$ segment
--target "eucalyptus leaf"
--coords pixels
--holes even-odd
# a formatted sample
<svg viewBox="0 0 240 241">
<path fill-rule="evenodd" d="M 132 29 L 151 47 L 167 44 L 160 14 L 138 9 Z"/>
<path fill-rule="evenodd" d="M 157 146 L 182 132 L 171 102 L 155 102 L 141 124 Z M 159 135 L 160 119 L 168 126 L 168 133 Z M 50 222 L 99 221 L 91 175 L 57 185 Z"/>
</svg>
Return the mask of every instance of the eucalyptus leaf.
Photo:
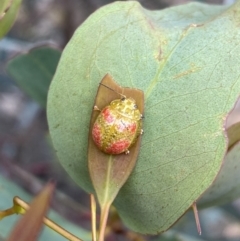
<svg viewBox="0 0 240 241">
<path fill-rule="evenodd" d="M 41 47 L 30 50 L 28 53 L 18 55 L 10 61 L 8 62 L 7 69 L 8 73 L 12 76 L 21 89 L 25 91 L 28 95 L 37 101 L 41 106 L 45 108 L 46 106 L 47 97 L 48 89 L 56 69 L 59 60 L 61 55 L 61 51 L 48 47 Z"/>
<path fill-rule="evenodd" d="M 18 10 L 22 1 L 23 0 L 15 0 L 9 1 L 7 4 L 6 0 L 4 0 L 0 5 L 1 9 L 0 16 L 0 37 L 1 39 L 4 35 L 5 36 L 12 26 L 14 22 L 18 12 Z M 7 6 L 7 10 L 6 8 Z"/>
<path fill-rule="evenodd" d="M 225 158 L 221 169 L 216 179 L 210 187 L 199 200 L 198 203 L 200 207 L 204 207 L 218 204 L 222 204 L 232 200 L 240 196 L 240 188 L 239 190 L 240 183 L 239 172 L 240 168 L 240 164 L 239 160 L 240 156 L 240 142 L 236 143 L 227 154 Z"/>
<path fill-rule="evenodd" d="M 109 72 L 120 86 L 140 89 L 144 91 L 145 101 L 145 117 L 143 127 L 144 131 L 137 165 L 130 177 L 119 193 L 115 202 L 120 215 L 127 226 L 138 232 L 155 234 L 166 230 L 177 221 L 211 184 L 218 173 L 228 145 L 224 131 L 224 123 L 240 92 L 240 33 L 239 29 L 240 17 L 240 1 L 231 7 L 213 6 L 197 3 L 192 3 L 158 11 L 145 10 L 136 0 L 126 2 L 115 2 L 100 9 L 90 16 L 77 30 L 63 53 L 51 86 L 48 98 L 48 118 L 52 139 L 60 161 L 71 177 L 84 189 L 89 192 L 93 191 L 87 168 L 87 152 L 90 118 L 99 83 L 105 74 Z"/>
<path fill-rule="evenodd" d="M 3 17 L 7 11 L 8 9 L 11 5 L 12 1 L 10 0 L 1 0 L 0 3 L 0 19 L 3 18 Z"/>
</svg>

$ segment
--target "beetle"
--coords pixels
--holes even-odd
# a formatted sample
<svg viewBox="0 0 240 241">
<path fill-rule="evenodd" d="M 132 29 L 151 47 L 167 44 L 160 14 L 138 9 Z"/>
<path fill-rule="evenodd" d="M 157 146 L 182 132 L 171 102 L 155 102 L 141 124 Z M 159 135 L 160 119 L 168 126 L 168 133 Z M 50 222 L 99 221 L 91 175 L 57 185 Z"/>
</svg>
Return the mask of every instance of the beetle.
<svg viewBox="0 0 240 241">
<path fill-rule="evenodd" d="M 123 153 L 128 154 L 130 153 L 129 149 L 136 141 L 139 135 L 143 134 L 143 130 L 141 129 L 143 116 L 140 112 L 137 105 L 135 100 L 130 97 L 128 98 L 107 86 L 101 83 L 100 84 L 113 91 L 119 94 L 122 98 L 111 101 L 111 103 L 101 110 L 96 106 L 94 106 L 94 110 L 100 111 L 98 116 L 93 125 L 92 132 L 92 137 L 94 142 L 99 149 L 107 154 L 111 154 L 115 155 Z"/>
</svg>

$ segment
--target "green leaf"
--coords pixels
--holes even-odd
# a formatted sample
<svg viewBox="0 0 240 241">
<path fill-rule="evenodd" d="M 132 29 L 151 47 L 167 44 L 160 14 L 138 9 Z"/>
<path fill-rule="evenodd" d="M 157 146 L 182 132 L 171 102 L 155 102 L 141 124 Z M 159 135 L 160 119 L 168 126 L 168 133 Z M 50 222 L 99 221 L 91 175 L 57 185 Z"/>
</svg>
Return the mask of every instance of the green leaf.
<svg viewBox="0 0 240 241">
<path fill-rule="evenodd" d="M 212 184 L 198 201 L 198 207 L 207 207 L 213 205 L 219 204 L 223 204 L 233 200 L 240 196 L 240 192 L 239 187 L 240 183 L 239 176 L 239 171 L 240 165 L 239 161 L 240 153 L 240 123 L 238 122 L 231 126 L 227 129 L 228 143 L 228 151 L 225 157 L 220 171 L 215 179 Z"/>
<path fill-rule="evenodd" d="M 60 161 L 72 178 L 87 191 L 93 192 L 87 168 L 87 143 L 90 118 L 99 82 L 106 73 L 110 73 L 119 85 L 143 90 L 145 95 L 144 131 L 137 165 L 130 177 L 118 194 L 115 204 L 125 224 L 133 230 L 143 233 L 155 233 L 164 231 L 176 222 L 211 184 L 218 173 L 227 148 L 227 142 L 223 129 L 225 120 L 240 93 L 240 49 L 239 45 L 240 1 L 230 8 L 193 3 L 158 11 L 150 11 L 142 8 L 138 2 L 116 2 L 98 10 L 81 25 L 65 49 L 50 88 L 48 99 L 48 118 L 51 136 Z"/>
<path fill-rule="evenodd" d="M 48 88 L 55 72 L 61 54 L 58 50 L 46 47 L 40 47 L 42 48 L 32 49 L 29 53 L 25 54 L 21 54 L 16 57 L 9 62 L 7 68 L 8 73 L 12 76 L 21 89 L 27 93 L 31 97 L 37 101 L 41 106 L 45 108 L 46 106 Z"/>
<path fill-rule="evenodd" d="M 240 196 L 240 188 L 239 190 L 240 183 L 239 174 L 240 164 L 239 160 L 240 156 L 240 142 L 238 142 L 230 149 L 225 158 L 221 169 L 219 173 L 213 183 L 210 187 L 203 195 L 198 202 L 199 207 L 205 207 L 218 204 L 223 204 L 230 201 L 234 200 Z M 239 123 L 238 128 L 239 130 Z"/>
<path fill-rule="evenodd" d="M 8 1 L 4 0 L 0 0 L 3 1 L 0 5 L 0 39 L 4 36 L 5 36 L 12 26 L 14 22 L 16 17 L 22 0 L 10 0 Z"/>
<path fill-rule="evenodd" d="M 1 0 L 0 5 L 0 19 L 3 17 L 9 8 L 11 6 L 12 2 L 11 0 Z"/>
</svg>

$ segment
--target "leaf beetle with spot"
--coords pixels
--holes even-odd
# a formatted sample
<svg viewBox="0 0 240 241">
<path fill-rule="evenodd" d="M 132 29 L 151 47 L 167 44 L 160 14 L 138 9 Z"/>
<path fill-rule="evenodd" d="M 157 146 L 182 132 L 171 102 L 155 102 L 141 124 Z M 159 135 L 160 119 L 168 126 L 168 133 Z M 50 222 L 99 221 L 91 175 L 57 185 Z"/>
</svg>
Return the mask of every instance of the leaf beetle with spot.
<svg viewBox="0 0 240 241">
<path fill-rule="evenodd" d="M 96 106 L 94 106 L 94 110 L 100 111 L 98 116 L 93 125 L 92 132 L 92 137 L 94 142 L 99 149 L 104 152 L 108 154 L 115 155 L 123 153 L 129 154 L 129 149 L 136 141 L 139 135 L 143 134 L 143 130 L 141 129 L 143 116 L 140 112 L 137 105 L 135 100 L 131 97 L 127 98 L 127 97 L 119 93 L 113 89 L 101 83 L 99 84 L 119 94 L 122 98 L 111 101 L 111 103 L 101 110 Z"/>
</svg>

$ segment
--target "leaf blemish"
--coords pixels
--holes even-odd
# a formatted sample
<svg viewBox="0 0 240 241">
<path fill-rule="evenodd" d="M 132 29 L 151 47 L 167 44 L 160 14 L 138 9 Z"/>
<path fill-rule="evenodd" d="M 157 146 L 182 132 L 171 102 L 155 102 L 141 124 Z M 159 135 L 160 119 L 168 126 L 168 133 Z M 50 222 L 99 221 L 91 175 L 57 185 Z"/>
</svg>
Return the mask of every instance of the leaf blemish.
<svg viewBox="0 0 240 241">
<path fill-rule="evenodd" d="M 157 56 L 157 60 L 160 62 L 163 58 L 162 55 L 163 53 L 161 48 L 160 48 Z"/>
<path fill-rule="evenodd" d="M 177 79 L 187 75 L 190 74 L 194 73 L 200 70 L 201 70 L 201 68 L 196 66 L 193 64 L 192 64 L 190 69 L 180 73 L 174 76 L 173 75 L 173 79 Z"/>
<path fill-rule="evenodd" d="M 53 127 L 56 129 L 61 125 L 58 123 Z"/>
<path fill-rule="evenodd" d="M 150 25 L 151 29 L 155 30 L 155 29 L 154 25 L 153 25 L 151 20 L 147 19 L 147 23 Z"/>
</svg>

